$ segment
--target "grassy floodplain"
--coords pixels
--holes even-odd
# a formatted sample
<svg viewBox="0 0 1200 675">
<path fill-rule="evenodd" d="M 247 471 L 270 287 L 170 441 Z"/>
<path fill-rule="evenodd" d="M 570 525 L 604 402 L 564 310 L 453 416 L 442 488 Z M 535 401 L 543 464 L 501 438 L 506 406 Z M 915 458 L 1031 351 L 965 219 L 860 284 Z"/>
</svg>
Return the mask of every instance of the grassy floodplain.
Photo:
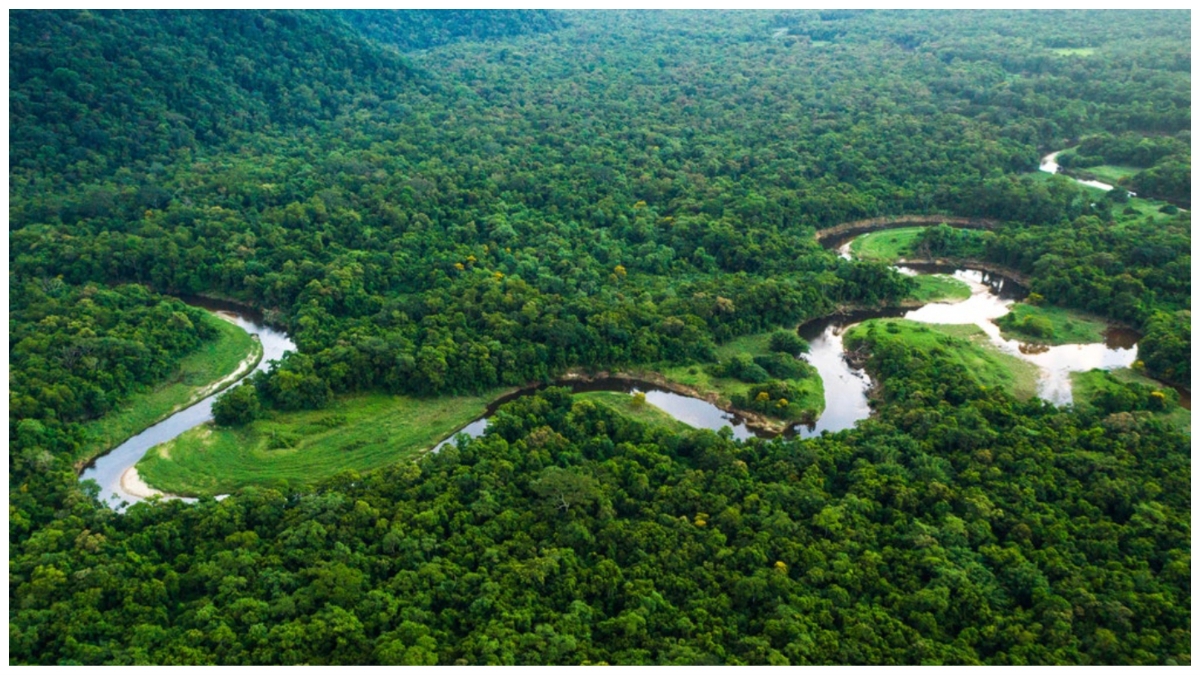
<svg viewBox="0 0 1200 675">
<path fill-rule="evenodd" d="M 1143 170 L 1142 168 L 1136 167 L 1116 165 L 1101 165 L 1078 169 L 1079 173 L 1086 173 L 1095 176 L 1095 179 L 1110 184 L 1117 185 L 1121 178 L 1129 178 Z"/>
<path fill-rule="evenodd" d="M 928 353 L 936 349 L 946 352 L 952 361 L 961 364 L 980 386 L 1003 388 L 1018 398 L 1027 399 L 1037 394 L 1038 372 L 1037 367 L 1014 356 L 1002 353 L 991 344 L 990 339 L 981 329 L 972 325 L 932 325 L 901 319 L 871 319 L 851 328 L 845 335 L 844 343 L 849 350 L 857 349 L 865 341 L 872 341 L 877 345 L 901 343 L 909 348 Z"/>
<path fill-rule="evenodd" d="M 279 412 L 240 428 L 221 428 L 208 422 L 147 453 L 137 466 L 140 476 L 151 486 L 175 495 L 216 495 L 251 485 L 273 485 L 306 486 L 345 470 L 365 471 L 416 456 L 484 413 L 488 404 L 503 392 L 496 390 L 476 396 L 451 396 L 423 399 L 374 393 L 342 396 L 322 410 Z"/>
<path fill-rule="evenodd" d="M 966 283 L 947 275 L 937 274 L 933 275 L 920 275 L 914 278 L 917 284 L 916 288 L 908 297 L 923 303 L 938 302 L 952 302 L 964 300 L 970 297 L 971 289 Z"/>
<path fill-rule="evenodd" d="M 901 258 L 913 255 L 912 246 L 926 227 L 913 227 L 882 230 L 866 234 L 856 238 L 851 242 L 850 249 L 853 256 L 859 259 L 886 262 L 893 262 Z"/>
<path fill-rule="evenodd" d="M 1104 341 L 1104 332 L 1107 327 L 1107 322 L 1101 318 L 1090 316 L 1080 312 L 1052 306 L 1037 306 L 1024 303 L 1015 303 L 1010 313 L 996 320 L 1005 338 L 1051 345 L 1096 343 Z"/>
<path fill-rule="evenodd" d="M 712 375 L 711 364 L 699 364 L 688 366 L 669 366 L 661 368 L 657 371 L 670 380 L 692 388 L 702 395 L 715 394 L 726 404 L 737 394 L 744 394 L 759 386 L 730 377 Z M 785 413 L 778 418 L 789 424 L 816 419 L 824 409 L 824 386 L 814 368 L 804 379 L 781 379 L 802 394 L 799 398 L 790 401 Z M 725 362 L 737 355 L 763 356 L 771 353 L 768 345 L 771 333 L 763 332 L 738 337 L 718 347 L 716 351 L 719 361 Z"/>
<path fill-rule="evenodd" d="M 1098 369 L 1070 374 L 1075 405 L 1082 408 L 1088 408 L 1094 397 L 1103 390 L 1114 388 L 1119 383 L 1134 383 L 1144 385 L 1165 392 L 1172 402 L 1176 396 L 1173 391 L 1166 389 L 1161 383 L 1142 375 L 1130 368 L 1122 368 L 1109 371 Z M 1174 402 L 1165 411 L 1151 413 L 1156 417 L 1190 434 L 1191 412 Z"/>
<path fill-rule="evenodd" d="M 694 428 L 676 419 L 661 409 L 647 402 L 638 402 L 636 397 L 622 392 L 603 391 L 578 393 L 574 395 L 576 399 L 590 401 L 610 407 L 625 416 L 649 425 L 663 426 L 677 432 L 683 432 Z"/>
<path fill-rule="evenodd" d="M 860 236 L 851 242 L 850 249 L 853 256 L 859 259 L 891 263 L 914 254 L 913 246 L 926 227 L 913 227 L 877 231 Z M 947 275 L 921 275 L 914 278 L 918 287 L 910 294 L 909 299 L 927 303 L 931 302 L 964 300 L 970 297 L 971 291 L 968 285 Z"/>
<path fill-rule="evenodd" d="M 209 313 L 205 315 L 205 320 L 218 329 L 220 337 L 202 345 L 182 360 L 174 376 L 158 386 L 132 396 L 120 408 L 84 425 L 87 441 L 82 452 L 83 457 L 90 458 L 112 448 L 170 415 L 226 387 L 236 378 L 228 377 L 237 371 L 248 372 L 257 365 L 262 356 L 262 347 L 257 339 L 236 325 Z M 212 386 L 223 379 L 227 380 L 216 386 Z"/>
</svg>

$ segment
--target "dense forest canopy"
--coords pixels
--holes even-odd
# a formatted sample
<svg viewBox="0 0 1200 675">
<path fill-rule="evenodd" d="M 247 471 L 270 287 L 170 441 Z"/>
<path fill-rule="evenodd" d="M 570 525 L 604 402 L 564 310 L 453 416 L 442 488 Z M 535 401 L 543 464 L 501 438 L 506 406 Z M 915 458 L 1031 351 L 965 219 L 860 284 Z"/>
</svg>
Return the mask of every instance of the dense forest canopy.
<svg viewBox="0 0 1200 675">
<path fill-rule="evenodd" d="M 424 49 L 463 39 L 481 40 L 550 31 L 563 27 L 564 21 L 561 13 L 544 10 L 445 10 L 439 11 L 417 10 L 344 10 L 338 13 L 344 20 L 370 38 L 405 51 Z"/>
<path fill-rule="evenodd" d="M 779 12 L 10 11 L 10 661 L 26 663 L 1190 663 L 1189 439 L 1148 413 L 1149 392 L 1117 382 L 1098 406 L 1061 409 L 978 387 L 941 354 L 869 338 L 870 369 L 882 382 L 876 417 L 852 430 L 815 439 L 738 442 L 710 432 L 676 433 L 553 389 L 507 405 L 486 435 L 418 462 L 328 481 L 314 492 L 250 489 L 219 502 L 137 504 L 121 515 L 105 509 L 72 469 L 84 457 L 80 426 L 168 376 L 178 361 L 214 337 L 173 294 L 223 296 L 271 311 L 293 336 L 298 351 L 217 406 L 222 422 L 241 422 L 263 411 L 319 408 L 351 391 L 439 396 L 550 380 L 568 370 L 706 362 L 730 338 L 794 326 L 845 308 L 898 303 L 915 283 L 883 263 L 845 260 L 819 246 L 813 232 L 850 220 L 902 214 L 939 214 L 999 220 L 989 233 L 930 227 L 920 243 L 932 255 L 996 263 L 1023 276 L 1048 303 L 1089 311 L 1141 330 L 1145 372 L 1175 384 L 1190 384 L 1190 212 L 1143 213 L 1119 189 L 1100 197 L 1067 177 L 1038 174 L 1039 157 L 1057 149 L 1068 172 L 1121 168 L 1137 192 L 1190 205 L 1190 12 L 789 11 Z M 782 371 L 780 363 L 745 361 L 743 370 Z"/>
</svg>

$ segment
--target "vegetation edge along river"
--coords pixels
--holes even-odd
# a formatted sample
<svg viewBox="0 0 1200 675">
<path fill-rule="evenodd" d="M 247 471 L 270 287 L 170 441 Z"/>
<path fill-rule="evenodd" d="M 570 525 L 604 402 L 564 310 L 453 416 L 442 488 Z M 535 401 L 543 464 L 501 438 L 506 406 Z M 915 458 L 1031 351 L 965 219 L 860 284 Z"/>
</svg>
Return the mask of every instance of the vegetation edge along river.
<svg viewBox="0 0 1200 675">
<path fill-rule="evenodd" d="M 630 385 L 657 387 L 706 402 L 744 422 L 748 428 L 771 435 L 789 432 L 801 425 L 815 425 L 819 415 L 807 415 L 802 419 L 790 422 L 773 419 L 758 412 L 733 405 L 729 398 L 719 391 L 705 390 L 674 381 L 661 373 L 645 369 L 631 369 L 590 373 L 573 368 L 552 382 L 557 385 L 587 384 L 603 380 Z M 125 500 L 135 500 L 159 491 L 153 483 L 154 467 L 144 467 L 137 478 L 146 485 L 146 489 L 136 490 L 127 489 L 128 485 L 136 485 L 137 481 L 127 475 L 145 456 L 152 447 L 158 447 L 210 419 L 206 416 L 171 437 L 157 441 L 120 472 L 115 483 L 111 481 L 101 489 L 121 496 Z M 500 403 L 544 387 L 548 383 L 532 383 L 505 389 L 485 405 L 485 417 Z M 235 301 L 196 297 L 184 299 L 193 304 L 210 307 L 217 302 L 228 311 L 259 313 Z M 451 438 L 469 424 L 463 424 L 446 433 L 431 437 L 422 442 L 426 451 Z M 832 314 L 810 320 L 805 324 L 812 324 L 864 308 L 845 304 L 839 306 Z M 192 496 L 200 493 L 181 484 L 167 487 L 165 496 Z M 896 219 L 877 219 L 877 227 L 891 227 L 891 223 L 923 217 L 900 216 Z M 80 479 L 95 478 L 97 472 L 83 471 Z M 918 303 L 902 301 L 898 307 L 913 307 Z M 857 222 L 850 224 L 861 229 L 865 223 Z M 924 217 L 943 222 L 945 217 Z M 120 481 L 123 477 L 128 479 L 126 486 Z M 149 463 L 154 464 L 154 457 L 149 457 Z M 125 442 L 135 440 L 136 434 Z M 96 462 L 94 457 L 89 466 Z"/>
<path fill-rule="evenodd" d="M 101 489 L 101 498 L 111 506 L 126 502 L 137 501 L 154 490 L 152 486 L 146 486 L 134 472 L 136 463 L 147 451 L 212 418 L 212 408 L 220 393 L 255 373 L 269 368 L 287 352 L 295 349 L 295 345 L 286 334 L 266 323 L 261 313 L 238 303 L 201 297 L 180 298 L 190 305 L 222 318 L 252 337 L 256 354 L 253 367 L 235 377 L 228 374 L 203 386 L 219 390 L 146 427 L 105 452 L 92 458 L 78 474 L 80 481 L 94 480 Z"/>
<path fill-rule="evenodd" d="M 487 402 L 470 396 L 461 405 L 473 406 L 482 404 L 485 410 L 477 417 L 473 414 L 460 416 L 464 421 L 447 431 L 421 435 L 421 440 L 410 441 L 412 446 L 390 452 L 380 465 L 417 456 L 447 442 L 462 431 L 490 417 L 502 403 L 549 386 L 603 385 L 610 391 L 657 388 L 705 402 L 731 415 L 749 430 L 768 436 L 793 433 L 806 426 L 811 430 L 820 416 L 793 422 L 779 420 L 733 404 L 728 396 L 711 389 L 704 389 L 673 380 L 662 372 L 644 368 L 628 368 L 611 371 L 588 372 L 581 369 L 571 369 L 549 383 L 532 383 L 493 393 Z M 218 494 L 238 485 L 192 471 L 192 479 L 182 479 L 175 464 L 181 454 L 186 457 L 188 444 L 181 438 L 184 448 L 178 449 L 161 446 L 157 452 L 146 454 L 134 462 L 142 465 L 143 480 L 166 489 L 172 495 Z M 849 237 L 857 238 L 875 232 L 919 224 L 965 223 L 972 228 L 991 229 L 999 225 L 992 221 L 923 214 L 919 215 L 902 215 L 849 222 L 816 232 L 816 237 L 827 248 L 835 248 Z M 903 263 L 912 265 L 949 263 L 968 266 L 1009 277 L 1021 286 L 1027 282 L 1019 272 L 982 261 L 967 261 L 940 259 L 920 260 L 901 259 Z M 826 323 L 836 318 L 872 309 L 854 305 L 841 305 L 831 314 L 808 321 L 806 325 Z M 932 301 L 905 300 L 895 303 L 892 311 L 920 308 Z M 293 436 L 290 440 L 270 442 L 283 444 L 276 453 L 285 452 L 292 444 L 304 441 Z M 208 442 L 213 430 L 191 432 L 205 437 L 202 442 L 192 438 L 191 447 Z M 336 412 L 320 416 L 325 425 L 342 416 Z M 414 399 L 412 406 L 427 406 L 423 399 Z M 204 489 L 195 483 L 201 479 L 211 487 Z M 241 445 L 252 444 L 251 439 L 242 439 Z M 876 385 L 868 381 L 867 387 L 872 390 Z M 479 425 L 473 431 L 482 432 L 483 426 Z M 405 406 L 401 397 L 396 405 Z"/>
<path fill-rule="evenodd" d="M 209 397 L 218 394 L 239 381 L 259 365 L 263 357 L 262 344 L 255 335 L 245 331 L 229 315 L 218 312 L 208 312 L 205 317 L 217 326 L 220 334 L 213 343 L 205 344 L 183 359 L 177 369 L 177 375 L 169 381 L 151 390 L 136 394 L 118 409 L 85 426 L 90 443 L 76 464 L 76 473 L 81 473 L 98 459 L 134 436 Z M 182 381 L 192 382 L 184 392 L 172 391 Z M 204 373 L 195 373 L 206 366 L 213 379 L 206 379 Z"/>
<path fill-rule="evenodd" d="M 1144 195 L 1190 196 L 1191 15 L 1184 11 L 876 11 L 833 10 L 509 13 L 252 11 L 222 12 L 12 11 L 10 76 L 10 662 L 14 664 L 1042 664 L 1191 663 L 1191 439 L 1166 417 L 1170 395 L 1133 372 L 1190 380 L 1191 220 L 1176 208 L 1036 171 L 1045 149 L 1077 145 L 1057 160 Z M 87 424 L 169 377 L 178 361 L 213 336 L 186 294 L 223 295 L 277 310 L 298 349 L 216 399 L 214 419 L 171 447 L 234 475 L 225 452 L 244 438 L 263 443 L 257 470 L 322 450 L 325 468 L 293 461 L 296 475 L 202 498 L 109 508 L 73 470 Z M 1002 307 L 1009 284 L 982 270 L 897 270 L 891 261 L 831 256 L 812 236 L 824 227 L 889 213 L 951 214 L 997 220 L 996 229 L 921 227 L 922 258 L 985 260 L 1026 274 L 1031 309 L 1011 321 L 1012 334 L 1084 344 L 1096 335 L 1041 310 L 1052 304 L 1134 325 L 1144 368 L 1071 377 L 1075 407 L 1048 404 L 1030 384 L 975 360 L 993 334 L 970 327 L 929 328 L 931 319 Z M 660 390 L 576 393 L 554 386 L 503 404 L 479 437 L 459 436 L 436 452 L 363 472 L 382 453 L 479 411 L 506 387 L 637 364 L 697 387 L 729 375 L 755 412 L 788 418 L 822 396 L 853 392 L 858 425 L 810 438 L 759 438 L 711 404 Z M 841 307 L 903 304 L 952 290 L 961 303 L 889 310 L 859 331 L 843 329 L 863 315 L 840 315 L 819 332 L 805 322 Z M 789 352 L 801 338 L 842 365 L 846 381 L 816 380 Z M 725 426 L 687 428 L 654 408 L 665 401 L 693 403 Z M 766 331 L 805 325 L 789 346 Z M 772 388 L 772 368 L 798 384 Z M 817 423 L 835 429 L 833 407 Z"/>
</svg>

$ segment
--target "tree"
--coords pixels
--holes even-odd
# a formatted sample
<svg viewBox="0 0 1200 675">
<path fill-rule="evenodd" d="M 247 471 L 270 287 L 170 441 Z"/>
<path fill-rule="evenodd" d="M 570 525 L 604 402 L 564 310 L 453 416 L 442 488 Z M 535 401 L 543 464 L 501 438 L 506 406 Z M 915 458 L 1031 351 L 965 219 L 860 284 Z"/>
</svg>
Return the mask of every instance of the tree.
<svg viewBox="0 0 1200 675">
<path fill-rule="evenodd" d="M 793 331 L 778 330 L 771 334 L 769 342 L 770 351 L 787 353 L 793 356 L 797 356 L 808 351 L 809 347 L 809 343 Z"/>
<path fill-rule="evenodd" d="M 215 423 L 221 426 L 242 426 L 251 422 L 258 418 L 261 413 L 261 406 L 256 388 L 250 384 L 241 384 L 230 389 L 218 396 L 213 403 L 212 410 Z"/>
</svg>

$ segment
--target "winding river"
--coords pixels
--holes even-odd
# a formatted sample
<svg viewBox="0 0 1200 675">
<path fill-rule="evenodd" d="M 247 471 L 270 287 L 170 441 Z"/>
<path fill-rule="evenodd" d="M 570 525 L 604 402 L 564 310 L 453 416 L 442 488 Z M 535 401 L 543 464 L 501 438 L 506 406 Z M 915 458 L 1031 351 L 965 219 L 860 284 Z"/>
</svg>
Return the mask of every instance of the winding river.
<svg viewBox="0 0 1200 675">
<path fill-rule="evenodd" d="M 851 366 L 844 353 L 843 336 L 850 327 L 870 318 L 903 318 L 930 324 L 970 324 L 980 327 L 997 349 L 1030 362 L 1039 368 L 1038 396 L 1059 406 L 1072 403 L 1070 373 L 1095 368 L 1111 369 L 1130 366 L 1136 360 L 1136 332 L 1110 328 L 1103 343 L 1052 346 L 1034 345 L 1004 338 L 993 320 L 1008 313 L 1013 302 L 1024 297 L 1026 289 L 1006 277 L 977 269 L 908 264 L 895 267 L 901 274 L 947 274 L 970 286 L 971 297 L 959 302 L 932 302 L 915 309 L 893 308 L 839 314 L 812 321 L 797 330 L 810 344 L 810 351 L 802 356 L 816 368 L 824 384 L 825 410 L 815 424 L 793 426 L 782 435 L 805 438 L 847 429 L 871 414 L 867 396 L 873 385 L 867 372 Z M 101 497 L 116 508 L 159 492 L 141 482 L 134 467 L 149 449 L 212 419 L 211 409 L 215 394 L 134 436 L 110 452 L 94 460 L 81 474 L 81 480 L 95 480 L 101 487 Z M 648 402 L 690 426 L 717 431 L 728 425 L 736 439 L 777 435 L 751 426 L 745 419 L 704 400 L 670 391 L 647 382 L 618 377 L 589 382 L 561 380 L 555 384 L 577 391 L 618 391 L 630 394 L 643 392 Z M 285 333 L 267 325 L 262 316 L 242 306 L 200 298 L 184 298 L 188 303 L 216 312 L 257 336 L 263 345 L 264 356 L 256 370 L 263 370 L 296 346 Z M 482 435 L 499 405 L 540 388 L 531 386 L 492 402 L 485 414 L 432 448 L 436 452 L 462 433 L 473 438 Z M 844 257 L 850 258 L 849 242 L 827 242 Z"/>
<path fill-rule="evenodd" d="M 150 495 L 160 493 L 141 482 L 134 467 L 150 448 L 173 439 L 188 430 L 212 419 L 212 404 L 218 394 L 214 394 L 176 413 L 127 440 L 109 452 L 93 460 L 80 475 L 80 480 L 94 480 L 100 485 L 100 498 L 118 509 L 122 502 L 132 503 Z M 207 309 L 232 322 L 258 338 L 263 348 L 263 357 L 256 369 L 247 375 L 269 368 L 271 361 L 280 359 L 286 351 L 295 350 L 295 345 L 285 333 L 267 325 L 260 314 L 243 306 L 204 298 L 189 297 L 182 299 L 189 304 Z"/>
<path fill-rule="evenodd" d="M 1059 166 L 1056 160 L 1059 154 L 1065 151 L 1061 150 L 1048 154 L 1042 158 L 1039 166 L 1039 170 L 1047 173 L 1056 174 L 1059 170 Z M 1115 186 L 1095 180 L 1087 180 L 1071 177 L 1072 179 L 1081 184 L 1097 188 L 1107 191 L 1115 190 Z M 1129 196 L 1136 196 L 1135 192 L 1129 192 Z"/>
</svg>

